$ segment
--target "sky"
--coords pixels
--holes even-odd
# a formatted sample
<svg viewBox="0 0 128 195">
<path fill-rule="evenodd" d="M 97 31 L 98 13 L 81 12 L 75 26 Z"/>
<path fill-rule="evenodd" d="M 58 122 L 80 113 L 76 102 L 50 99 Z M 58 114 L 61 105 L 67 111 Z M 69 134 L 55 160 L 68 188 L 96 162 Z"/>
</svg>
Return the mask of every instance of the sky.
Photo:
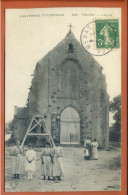
<svg viewBox="0 0 128 195">
<path fill-rule="evenodd" d="M 38 61 L 57 45 L 60 41 L 64 39 L 69 30 L 69 24 L 72 23 L 72 31 L 76 39 L 80 42 L 80 36 L 83 28 L 89 23 L 97 19 L 111 19 L 115 18 L 119 20 L 119 34 L 121 35 L 120 29 L 121 29 L 121 8 L 35 8 L 33 9 L 6 9 L 5 14 L 5 122 L 8 122 L 12 120 L 14 115 L 14 106 L 23 107 L 25 106 L 28 95 L 30 85 L 31 85 L 32 75 L 36 65 Z M 107 91 L 109 95 L 111 100 L 117 95 L 121 94 L 121 50 L 120 48 L 114 49 L 109 53 L 103 56 L 94 56 L 98 63 L 103 66 L 103 72 L 106 77 L 107 87 Z M 110 114 L 110 123 L 112 118 Z M 121 41 L 120 44 L 121 47 Z"/>
</svg>

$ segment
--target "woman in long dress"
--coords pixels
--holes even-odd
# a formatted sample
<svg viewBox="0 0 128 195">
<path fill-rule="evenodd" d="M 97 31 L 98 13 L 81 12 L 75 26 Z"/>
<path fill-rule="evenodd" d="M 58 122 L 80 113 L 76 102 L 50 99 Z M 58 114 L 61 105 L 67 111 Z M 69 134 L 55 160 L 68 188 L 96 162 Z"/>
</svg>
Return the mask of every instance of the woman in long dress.
<svg viewBox="0 0 128 195">
<path fill-rule="evenodd" d="M 19 179 L 20 176 L 23 172 L 23 150 L 20 145 L 20 141 L 18 141 L 17 140 L 16 145 L 13 149 L 11 154 L 12 158 L 12 170 L 13 178 L 15 179 Z"/>
<path fill-rule="evenodd" d="M 63 161 L 62 159 L 63 155 L 63 151 L 62 147 L 60 147 L 59 143 L 56 143 L 56 145 L 53 150 L 54 158 L 53 156 L 52 167 L 52 173 L 53 179 L 54 181 L 57 176 L 58 180 L 61 180 L 61 176 L 62 177 L 64 176 Z"/>
<path fill-rule="evenodd" d="M 88 160 L 92 158 L 91 155 L 91 141 L 90 137 L 87 137 L 87 138 L 84 143 L 85 150 L 84 151 L 85 156 L 83 157 L 87 160 Z"/>
<path fill-rule="evenodd" d="M 93 160 L 97 160 L 98 158 L 98 152 L 97 147 L 98 149 L 98 143 L 96 139 L 94 139 L 91 144 L 92 148 L 92 158 Z"/>
<path fill-rule="evenodd" d="M 28 147 L 29 147 L 29 148 L 26 153 L 26 157 L 25 155 L 26 161 L 26 170 L 28 173 L 28 177 L 29 181 L 31 179 L 33 179 L 33 172 L 35 171 L 35 167 L 36 153 L 33 149 L 33 147 L 30 143 Z"/>
<path fill-rule="evenodd" d="M 43 176 L 43 180 L 47 179 L 46 178 L 46 176 L 48 180 L 50 180 L 51 174 L 51 167 L 52 169 L 51 164 L 51 155 L 52 151 L 50 147 L 50 143 L 48 141 L 46 144 L 46 147 L 42 150 L 41 155 L 41 175 Z"/>
</svg>

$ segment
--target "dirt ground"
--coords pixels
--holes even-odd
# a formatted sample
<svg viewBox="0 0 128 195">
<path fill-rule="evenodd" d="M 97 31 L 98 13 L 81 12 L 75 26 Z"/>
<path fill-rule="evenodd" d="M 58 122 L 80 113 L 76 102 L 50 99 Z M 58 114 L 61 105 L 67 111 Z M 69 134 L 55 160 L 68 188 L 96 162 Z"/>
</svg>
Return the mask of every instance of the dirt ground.
<svg viewBox="0 0 128 195">
<path fill-rule="evenodd" d="M 36 149 L 37 155 L 36 167 L 36 171 L 34 177 L 31 181 L 27 179 L 27 175 L 25 171 L 19 180 L 12 179 L 11 168 L 11 159 L 9 156 L 9 152 L 10 148 L 6 148 L 5 167 L 5 191 L 10 192 L 35 192 L 58 191 L 111 191 L 120 190 L 120 179 L 121 175 L 120 164 L 120 148 L 114 148 L 108 151 L 99 150 L 99 160 L 84 160 L 84 148 L 78 147 L 64 147 L 64 155 L 63 159 L 64 165 L 65 175 L 60 182 L 56 180 L 54 181 L 42 180 L 42 176 L 40 174 L 40 160 L 39 155 L 40 157 L 41 148 Z"/>
</svg>

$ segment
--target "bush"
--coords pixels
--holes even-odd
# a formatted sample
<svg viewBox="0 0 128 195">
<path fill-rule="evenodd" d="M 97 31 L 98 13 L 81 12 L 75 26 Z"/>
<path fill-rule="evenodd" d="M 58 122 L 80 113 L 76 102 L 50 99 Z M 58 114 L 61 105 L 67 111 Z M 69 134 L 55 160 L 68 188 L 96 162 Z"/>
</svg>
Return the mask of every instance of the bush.
<svg viewBox="0 0 128 195">
<path fill-rule="evenodd" d="M 111 141 L 120 142 L 121 133 L 116 131 L 117 130 L 111 130 L 110 128 L 109 137 L 110 142 Z"/>
</svg>

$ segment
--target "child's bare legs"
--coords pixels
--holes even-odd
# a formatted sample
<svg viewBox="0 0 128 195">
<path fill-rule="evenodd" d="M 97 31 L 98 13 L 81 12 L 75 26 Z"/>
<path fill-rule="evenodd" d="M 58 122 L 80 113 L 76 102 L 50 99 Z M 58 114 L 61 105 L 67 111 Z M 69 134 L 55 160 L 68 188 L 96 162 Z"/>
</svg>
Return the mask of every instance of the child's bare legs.
<svg viewBox="0 0 128 195">
<path fill-rule="evenodd" d="M 28 177 L 29 181 L 31 179 L 33 179 L 33 172 L 32 171 L 28 171 Z"/>
<path fill-rule="evenodd" d="M 34 172 L 30 171 L 30 179 L 33 179 L 33 173 Z"/>
<path fill-rule="evenodd" d="M 28 173 L 28 179 L 31 179 L 30 172 L 29 170 Z"/>
</svg>

